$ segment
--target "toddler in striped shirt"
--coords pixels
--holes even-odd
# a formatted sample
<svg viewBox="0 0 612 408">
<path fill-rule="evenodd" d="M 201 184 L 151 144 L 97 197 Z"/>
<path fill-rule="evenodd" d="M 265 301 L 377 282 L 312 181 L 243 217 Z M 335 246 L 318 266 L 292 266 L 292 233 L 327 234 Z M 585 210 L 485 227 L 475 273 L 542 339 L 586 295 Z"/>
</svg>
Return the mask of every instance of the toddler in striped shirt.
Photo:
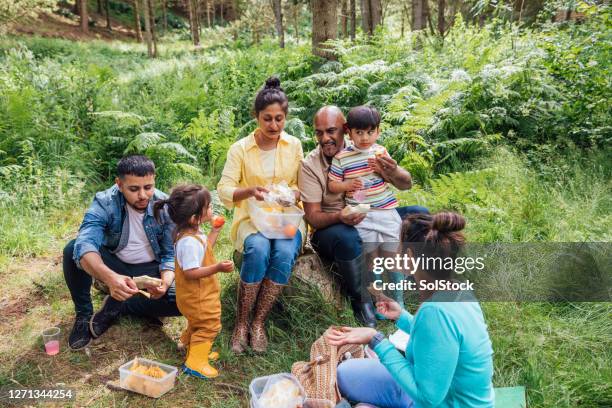
<svg viewBox="0 0 612 408">
<path fill-rule="evenodd" d="M 374 107 L 366 106 L 352 108 L 348 114 L 346 125 L 352 144 L 341 151 L 334 157 L 328 175 L 328 186 L 331 193 L 345 193 L 345 200 L 347 205 L 369 204 L 370 210 L 363 221 L 355 226 L 364 243 L 398 242 L 402 220 L 396 210 L 398 202 L 388 183 L 377 173 L 371 167 L 369 161 L 388 153 L 384 147 L 376 143 L 380 133 L 379 129 L 381 118 L 379 113 Z M 396 246 L 391 246 L 389 250 L 394 251 Z"/>
</svg>

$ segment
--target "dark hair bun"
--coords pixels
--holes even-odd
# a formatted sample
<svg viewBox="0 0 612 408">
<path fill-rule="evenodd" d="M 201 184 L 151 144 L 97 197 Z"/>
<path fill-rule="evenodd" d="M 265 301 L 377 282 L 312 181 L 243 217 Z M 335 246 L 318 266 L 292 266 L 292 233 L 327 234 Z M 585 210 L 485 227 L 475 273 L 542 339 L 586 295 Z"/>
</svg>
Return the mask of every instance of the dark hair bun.
<svg viewBox="0 0 612 408">
<path fill-rule="evenodd" d="M 268 78 L 265 83 L 265 89 L 280 89 L 280 85 L 281 83 L 279 78 L 275 76 L 272 76 Z"/>
<path fill-rule="evenodd" d="M 432 215 L 432 230 L 436 230 L 441 233 L 447 233 L 460 231 L 464 229 L 466 224 L 466 220 L 462 215 L 452 212 L 440 212 Z"/>
</svg>

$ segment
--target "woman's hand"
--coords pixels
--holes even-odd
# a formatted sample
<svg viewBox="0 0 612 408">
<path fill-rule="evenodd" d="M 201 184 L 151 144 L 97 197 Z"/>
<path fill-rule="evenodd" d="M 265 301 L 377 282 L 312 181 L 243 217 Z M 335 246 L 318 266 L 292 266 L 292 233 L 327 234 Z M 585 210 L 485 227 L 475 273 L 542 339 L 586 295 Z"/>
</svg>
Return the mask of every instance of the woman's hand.
<svg viewBox="0 0 612 408">
<path fill-rule="evenodd" d="M 381 314 L 390 320 L 395 320 L 399 319 L 402 311 L 401 306 L 395 301 L 391 301 L 383 300 L 376 303 L 377 308 L 377 312 Z"/>
<path fill-rule="evenodd" d="M 353 328 L 349 327 L 331 327 L 325 334 L 330 345 L 340 346 L 347 344 L 368 344 L 377 332 L 376 329 L 364 327 Z"/>
<path fill-rule="evenodd" d="M 259 186 L 254 186 L 256 187 L 251 187 L 249 192 L 252 197 L 259 201 L 263 201 L 264 199 L 264 193 L 270 192 L 269 191 L 269 190 L 263 187 Z"/>
</svg>

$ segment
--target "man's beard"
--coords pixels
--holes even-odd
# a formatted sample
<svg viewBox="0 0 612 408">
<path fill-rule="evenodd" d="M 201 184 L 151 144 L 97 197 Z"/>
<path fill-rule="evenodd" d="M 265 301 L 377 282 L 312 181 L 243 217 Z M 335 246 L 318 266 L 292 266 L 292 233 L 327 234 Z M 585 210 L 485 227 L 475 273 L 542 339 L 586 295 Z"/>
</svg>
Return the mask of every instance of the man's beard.
<svg viewBox="0 0 612 408">
<path fill-rule="evenodd" d="M 321 148 L 323 149 L 324 153 L 329 151 L 332 147 L 334 150 L 334 151 L 332 155 L 333 157 L 337 152 L 336 145 L 337 147 L 337 145 L 335 141 L 332 140 L 325 143 L 320 143 Z"/>
</svg>

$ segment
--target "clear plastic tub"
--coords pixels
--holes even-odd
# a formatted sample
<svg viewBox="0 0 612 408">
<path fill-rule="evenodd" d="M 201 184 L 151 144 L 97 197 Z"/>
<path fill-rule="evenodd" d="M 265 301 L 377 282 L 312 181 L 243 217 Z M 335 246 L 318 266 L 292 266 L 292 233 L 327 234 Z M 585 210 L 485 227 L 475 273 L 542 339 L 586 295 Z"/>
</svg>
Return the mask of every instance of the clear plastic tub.
<svg viewBox="0 0 612 408">
<path fill-rule="evenodd" d="M 306 396 L 304 389 L 294 376 L 288 373 L 281 373 L 268 376 L 258 377 L 252 380 L 249 387 L 251 397 L 250 406 L 252 408 L 275 408 L 273 407 L 266 407 L 259 402 L 261 397 L 267 389 L 266 387 L 275 382 L 279 380 L 288 379 L 292 381 L 298 388 L 301 396 L 298 407 L 302 407 Z"/>
<path fill-rule="evenodd" d="M 157 362 L 152 360 L 136 357 L 119 368 L 120 378 L 120 386 L 125 389 L 145 395 L 154 398 L 159 398 L 174 387 L 177 371 L 176 367 Z M 166 373 L 162 378 L 156 378 L 134 372 L 129 369 L 137 362 L 142 365 L 157 366 Z"/>
<path fill-rule="evenodd" d="M 270 208 L 270 204 L 262 201 L 258 201 L 253 198 L 248 198 L 248 204 L 249 212 L 251 220 L 258 231 L 262 233 L 267 239 L 288 239 L 293 238 L 297 232 L 300 224 L 305 212 L 296 206 L 286 207 L 279 206 Z"/>
</svg>

